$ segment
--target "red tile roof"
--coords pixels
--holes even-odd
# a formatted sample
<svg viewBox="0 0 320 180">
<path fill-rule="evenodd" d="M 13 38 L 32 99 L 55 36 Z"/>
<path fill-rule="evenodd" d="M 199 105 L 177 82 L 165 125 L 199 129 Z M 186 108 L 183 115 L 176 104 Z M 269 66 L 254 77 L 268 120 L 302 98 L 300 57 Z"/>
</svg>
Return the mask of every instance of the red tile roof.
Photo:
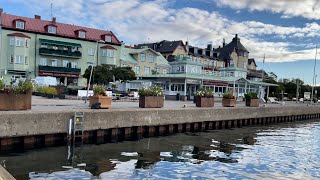
<svg viewBox="0 0 320 180">
<path fill-rule="evenodd" d="M 99 48 L 106 49 L 112 49 L 117 50 L 117 49 L 111 46 L 108 45 L 104 46 L 103 46 Z"/>
<path fill-rule="evenodd" d="M 28 39 L 32 38 L 24 34 L 20 33 L 13 33 L 11 34 L 6 35 L 9 36 L 15 36 L 19 37 L 30 38 Z"/>
<path fill-rule="evenodd" d="M 114 34 L 110 31 L 101 30 L 90 28 L 73 25 L 55 22 L 38 19 L 25 17 L 18 16 L 2 13 L 0 13 L 1 14 L 2 22 L 2 27 L 5 29 L 16 29 L 20 31 L 27 31 L 37 33 L 41 33 L 45 34 L 52 35 L 52 33 L 48 33 L 45 28 L 46 25 L 50 25 L 53 24 L 57 26 L 57 31 L 56 35 L 59 36 L 73 38 L 82 39 L 84 38 L 81 38 L 77 37 L 76 31 L 78 30 L 82 30 L 86 31 L 86 36 L 85 40 L 94 41 L 96 41 L 101 40 L 101 36 L 106 34 L 112 36 L 112 43 L 120 44 L 120 42 Z M 15 20 L 21 20 L 25 21 L 25 28 L 24 30 L 16 28 L 13 22 Z"/>
</svg>

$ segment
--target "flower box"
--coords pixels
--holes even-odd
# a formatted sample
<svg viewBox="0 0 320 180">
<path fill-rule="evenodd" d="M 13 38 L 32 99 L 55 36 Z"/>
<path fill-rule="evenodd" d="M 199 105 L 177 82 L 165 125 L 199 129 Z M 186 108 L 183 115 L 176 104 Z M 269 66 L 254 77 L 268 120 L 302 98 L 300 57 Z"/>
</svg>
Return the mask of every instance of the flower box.
<svg viewBox="0 0 320 180">
<path fill-rule="evenodd" d="M 224 107 L 235 107 L 236 105 L 236 99 L 235 98 L 231 99 L 227 99 L 223 98 L 222 101 L 223 108 Z"/>
<path fill-rule="evenodd" d="M 196 97 L 196 106 L 199 107 L 214 107 L 214 98 L 212 97 Z"/>
<path fill-rule="evenodd" d="M 164 105 L 164 97 L 162 96 L 140 96 L 139 101 L 139 107 L 142 108 L 162 108 Z"/>
<path fill-rule="evenodd" d="M 100 108 L 103 109 L 110 109 L 112 106 L 111 107 L 112 97 L 108 96 L 96 95 L 93 96 L 90 96 L 89 99 L 89 107 L 91 107 L 96 104 L 99 103 L 100 103 Z"/>
<path fill-rule="evenodd" d="M 246 99 L 246 106 L 253 107 L 259 107 L 259 99 Z"/>
<path fill-rule="evenodd" d="M 6 93 L 0 93 L 0 110 L 4 111 L 15 110 L 26 110 L 31 109 L 31 104 L 32 92 L 24 94 Z"/>
</svg>

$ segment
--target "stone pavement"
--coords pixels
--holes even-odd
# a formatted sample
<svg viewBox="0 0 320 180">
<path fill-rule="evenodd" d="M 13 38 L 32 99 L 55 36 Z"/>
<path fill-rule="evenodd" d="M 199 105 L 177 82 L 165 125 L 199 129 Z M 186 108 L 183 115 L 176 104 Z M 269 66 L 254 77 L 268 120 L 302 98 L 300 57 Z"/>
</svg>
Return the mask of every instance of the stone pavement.
<svg viewBox="0 0 320 180">
<path fill-rule="evenodd" d="M 48 99 L 43 97 L 33 96 L 32 99 L 32 107 L 31 111 L 34 112 L 60 111 L 66 111 L 82 109 L 90 109 L 87 104 L 84 100 L 66 99 Z M 193 102 L 194 101 L 170 101 L 165 101 L 163 109 L 180 109 L 184 108 L 187 109 L 191 109 L 197 108 Z M 132 101 L 112 101 L 112 109 L 140 109 L 138 100 L 134 102 Z M 308 102 L 302 103 L 298 103 L 291 101 L 286 101 L 284 105 L 267 103 L 268 104 L 260 104 L 260 107 L 273 107 L 294 106 L 309 106 Z M 221 99 L 216 98 L 215 103 L 215 108 L 225 108 L 227 107 L 222 107 L 221 103 Z M 237 108 L 251 108 L 249 107 L 245 107 L 244 101 L 238 101 L 236 107 Z M 186 107 L 183 106 L 186 105 Z"/>
</svg>

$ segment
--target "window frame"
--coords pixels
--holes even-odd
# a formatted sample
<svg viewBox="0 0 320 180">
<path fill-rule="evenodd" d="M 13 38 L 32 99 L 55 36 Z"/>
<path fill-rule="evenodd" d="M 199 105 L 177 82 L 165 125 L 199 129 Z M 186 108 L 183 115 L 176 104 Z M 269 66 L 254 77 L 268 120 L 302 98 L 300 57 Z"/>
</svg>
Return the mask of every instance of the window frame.
<svg viewBox="0 0 320 180">
<path fill-rule="evenodd" d="M 24 41 L 21 41 L 23 40 L 19 38 L 15 38 L 15 46 L 18 47 L 24 47 Z M 18 44 L 18 42 L 19 42 L 19 43 Z"/>
<path fill-rule="evenodd" d="M 140 73 L 140 66 L 135 66 L 135 71 L 136 75 L 139 75 Z"/>
<path fill-rule="evenodd" d="M 142 53 L 140 55 L 140 60 L 141 62 L 145 62 L 146 60 L 146 54 Z M 144 58 L 145 59 L 142 58 L 143 56 Z"/>
<path fill-rule="evenodd" d="M 46 58 L 40 58 L 40 65 L 43 66 L 48 66 L 48 59 Z M 46 64 L 43 63 L 44 61 L 45 63 Z"/>
<path fill-rule="evenodd" d="M 48 33 L 56 34 L 57 32 L 57 27 L 55 26 L 48 26 Z M 51 30 L 55 29 L 54 30 L 54 31 Z"/>
<path fill-rule="evenodd" d="M 28 65 L 28 56 L 25 56 L 24 59 L 24 64 L 27 65 Z"/>
<path fill-rule="evenodd" d="M 84 31 L 78 31 L 78 37 L 81 38 L 86 38 L 86 32 Z M 82 35 L 83 35 L 83 36 L 82 37 Z"/>
<path fill-rule="evenodd" d="M 105 35 L 105 40 L 104 38 L 105 42 L 112 42 L 112 36 L 108 35 Z"/>
<path fill-rule="evenodd" d="M 88 55 L 90 56 L 94 56 L 95 52 L 95 49 L 93 48 L 88 48 Z"/>
<path fill-rule="evenodd" d="M 23 56 L 19 55 L 16 55 L 15 58 L 15 64 L 24 64 L 23 60 L 24 62 L 24 60 Z M 19 58 L 18 59 L 18 57 L 19 57 Z M 18 62 L 18 60 L 19 60 L 19 61 Z"/>
<path fill-rule="evenodd" d="M 154 63 L 155 59 L 155 56 L 152 54 L 150 54 L 149 57 L 149 61 L 150 63 Z M 151 62 L 151 58 L 152 56 L 152 60 Z"/>
<path fill-rule="evenodd" d="M 101 51 L 102 57 L 106 57 L 107 55 L 107 49 L 102 49 L 102 53 Z"/>
<path fill-rule="evenodd" d="M 9 45 L 11 46 L 15 46 L 15 37 L 13 36 L 12 35 L 9 39 Z"/>
<path fill-rule="evenodd" d="M 15 23 L 15 27 L 19 29 L 25 29 L 25 22 L 21 21 L 16 21 Z M 22 25 L 22 26 L 21 27 L 21 25 Z"/>
<path fill-rule="evenodd" d="M 144 75 L 150 75 L 150 67 L 145 67 L 144 70 Z M 148 68 L 148 72 L 147 70 Z M 149 73 L 146 73 L 147 72 Z"/>
<path fill-rule="evenodd" d="M 107 57 L 112 58 L 114 57 L 114 50 L 112 49 L 107 49 Z"/>
</svg>

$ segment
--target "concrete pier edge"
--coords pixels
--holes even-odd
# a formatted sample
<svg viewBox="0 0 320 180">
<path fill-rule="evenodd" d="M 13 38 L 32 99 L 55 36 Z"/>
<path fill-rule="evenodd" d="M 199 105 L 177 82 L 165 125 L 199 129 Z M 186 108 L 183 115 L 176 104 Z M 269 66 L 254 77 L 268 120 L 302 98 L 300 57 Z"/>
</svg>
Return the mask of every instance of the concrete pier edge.
<svg viewBox="0 0 320 180">
<path fill-rule="evenodd" d="M 16 180 L 7 170 L 0 165 L 0 180 Z"/>
</svg>

